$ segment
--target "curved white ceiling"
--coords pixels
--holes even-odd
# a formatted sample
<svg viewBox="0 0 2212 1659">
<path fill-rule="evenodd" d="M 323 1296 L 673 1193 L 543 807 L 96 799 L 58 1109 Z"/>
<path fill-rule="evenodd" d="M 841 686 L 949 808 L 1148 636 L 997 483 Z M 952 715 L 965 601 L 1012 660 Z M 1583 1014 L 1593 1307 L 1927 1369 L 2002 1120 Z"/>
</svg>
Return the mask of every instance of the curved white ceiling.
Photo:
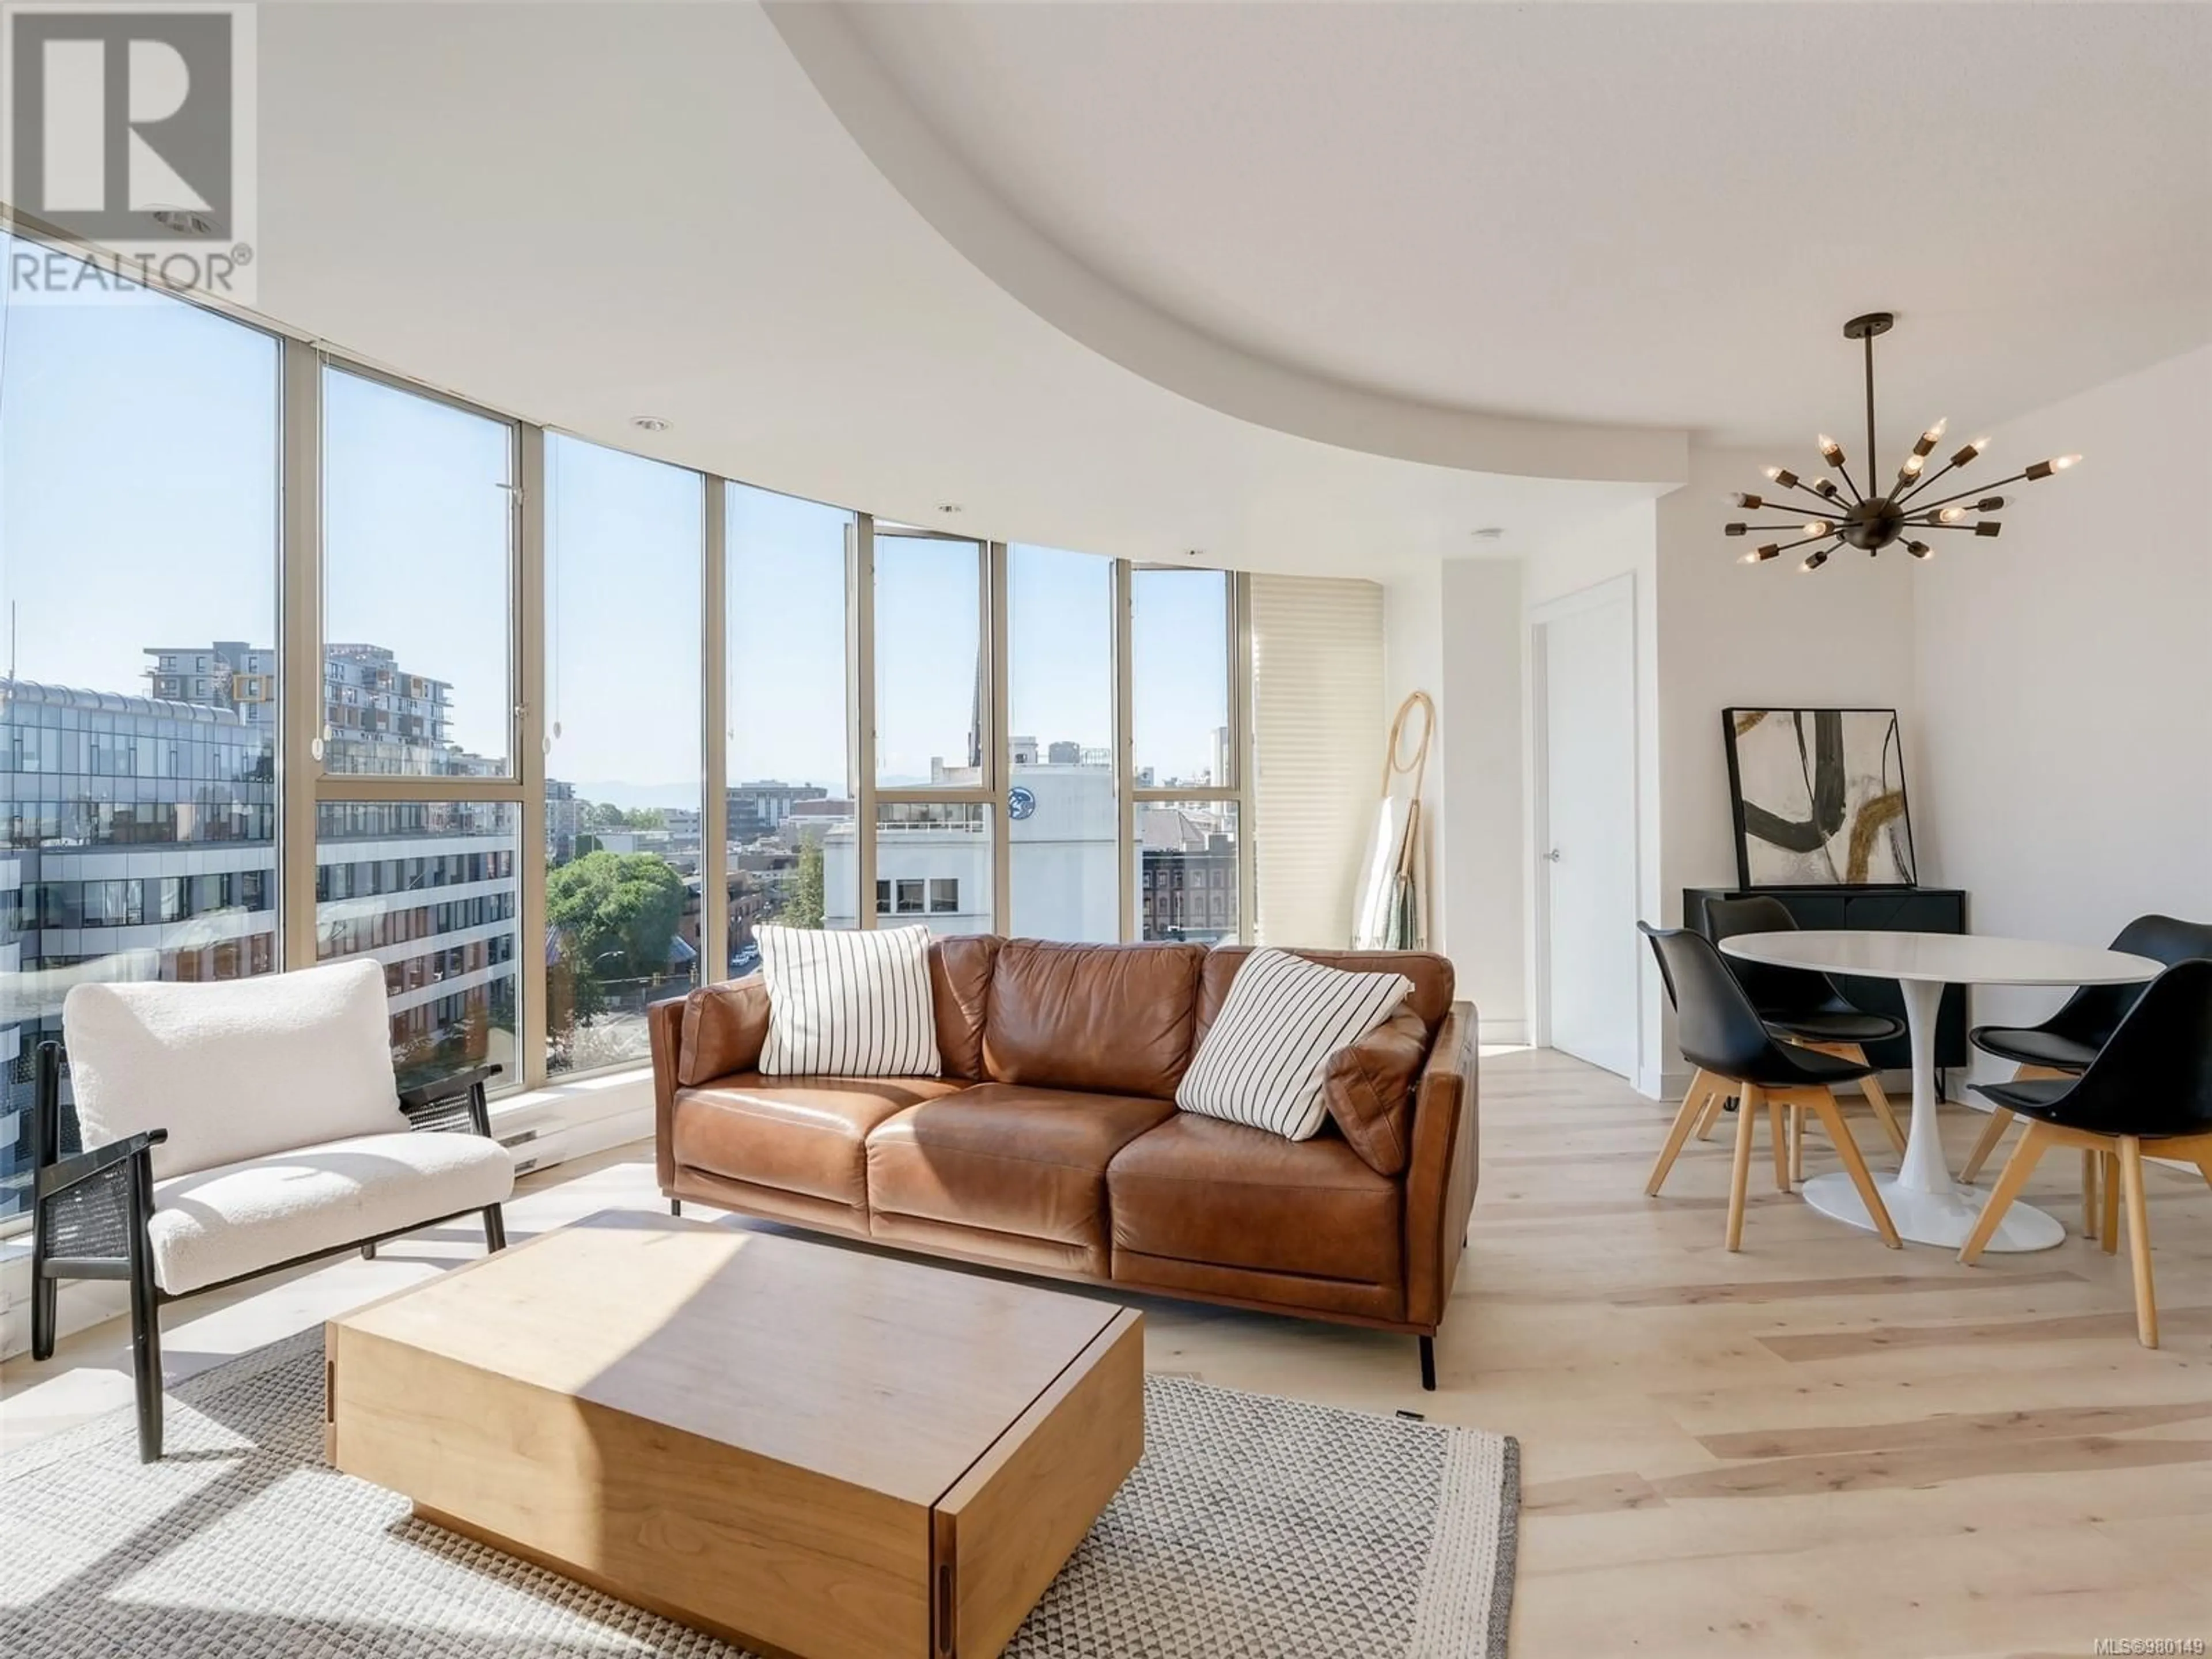
<svg viewBox="0 0 2212 1659">
<path fill-rule="evenodd" d="M 1504 526 L 1507 553 L 1681 476 L 1681 434 L 1628 434 L 1660 461 L 1627 472 L 1643 484 L 1565 482 L 1407 460 L 1241 420 L 1135 374 L 1038 316 L 955 249 L 868 161 L 758 8 L 750 4 L 270 4 L 259 12 L 260 307 L 285 324 L 497 408 L 793 493 L 983 534 L 1135 557 L 1382 575 L 1413 561 L 1477 551 L 1476 527 Z M 673 423 L 653 438 L 631 428 L 629 417 L 648 411 Z"/>
<path fill-rule="evenodd" d="M 885 4 L 777 7 L 778 21 L 879 164 L 983 267 L 1100 349 L 1224 407 L 1218 375 L 1148 353 L 1007 252 L 1003 238 L 886 143 L 884 121 L 834 49 L 842 29 L 1000 211 L 1135 307 L 1282 374 L 1431 409 L 1691 428 L 1729 442 L 1801 439 L 1855 412 L 1857 362 L 1838 325 L 1857 311 L 1893 309 L 1901 323 L 1881 349 L 1886 409 L 1898 430 L 1945 411 L 1967 425 L 1997 420 L 2212 338 L 2212 9 L 2195 4 Z"/>
</svg>

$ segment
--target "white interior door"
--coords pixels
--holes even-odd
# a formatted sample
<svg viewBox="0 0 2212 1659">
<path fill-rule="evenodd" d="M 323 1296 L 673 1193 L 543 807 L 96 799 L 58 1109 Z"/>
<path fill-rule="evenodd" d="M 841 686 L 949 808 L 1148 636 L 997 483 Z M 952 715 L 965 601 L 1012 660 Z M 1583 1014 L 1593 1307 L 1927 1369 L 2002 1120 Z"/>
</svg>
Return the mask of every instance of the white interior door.
<svg viewBox="0 0 2212 1659">
<path fill-rule="evenodd" d="M 1636 844 L 1634 633 L 1632 596 L 1625 592 L 1553 616 L 1536 624 L 1540 668 L 1542 799 L 1540 879 L 1544 893 L 1547 1040 L 1550 1046 L 1626 1077 L 1634 1075 L 1637 1028 Z"/>
</svg>

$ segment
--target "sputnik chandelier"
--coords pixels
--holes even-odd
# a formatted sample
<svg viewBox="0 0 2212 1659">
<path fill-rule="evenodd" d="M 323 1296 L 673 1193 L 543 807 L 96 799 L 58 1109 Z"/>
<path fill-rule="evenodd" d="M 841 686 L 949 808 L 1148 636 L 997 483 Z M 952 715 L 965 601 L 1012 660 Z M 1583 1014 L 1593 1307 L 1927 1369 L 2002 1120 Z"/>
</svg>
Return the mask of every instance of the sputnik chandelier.
<svg viewBox="0 0 2212 1659">
<path fill-rule="evenodd" d="M 1919 496 L 1937 481 L 1977 460 L 1990 441 L 1984 436 L 1960 448 L 1932 471 L 1926 466 L 1946 428 L 1943 419 L 1921 433 L 1891 485 L 1877 495 L 1875 490 L 1877 446 L 1873 362 L 1874 339 L 1894 326 L 1893 313 L 1874 313 L 1851 319 L 1843 328 L 1845 338 L 1863 341 L 1865 353 L 1866 489 L 1851 478 L 1842 447 L 1825 434 L 1817 440 L 1822 459 L 1841 477 L 1841 486 L 1826 476 L 1808 483 L 1784 467 L 1768 467 L 1765 474 L 1779 492 L 1793 492 L 1819 503 L 1816 514 L 1799 501 L 1747 492 L 1731 497 L 1740 509 L 1809 513 L 1798 522 L 1766 524 L 1730 522 L 1723 528 L 1729 538 L 1760 532 L 1796 532 L 1796 539 L 1765 543 L 1742 556 L 1742 563 L 1760 564 L 1799 547 L 1818 543 L 1797 568 L 1810 573 L 1847 545 L 1873 556 L 1901 539 L 1914 559 L 1928 559 L 1935 550 L 1917 532 L 1958 532 L 1990 538 L 2001 533 L 2001 521 L 1984 516 L 2005 507 L 2007 497 L 1991 492 L 2010 483 L 2040 481 L 2074 466 L 2082 457 L 2069 455 L 2037 462 L 2019 473 L 1989 485 L 1921 502 Z"/>
</svg>

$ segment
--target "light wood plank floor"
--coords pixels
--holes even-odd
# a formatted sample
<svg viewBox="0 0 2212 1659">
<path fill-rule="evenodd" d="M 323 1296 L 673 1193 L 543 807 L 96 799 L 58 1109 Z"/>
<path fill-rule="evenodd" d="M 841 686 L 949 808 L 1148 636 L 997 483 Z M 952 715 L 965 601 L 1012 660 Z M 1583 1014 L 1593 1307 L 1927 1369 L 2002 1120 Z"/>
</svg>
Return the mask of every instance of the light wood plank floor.
<svg viewBox="0 0 2212 1659">
<path fill-rule="evenodd" d="M 1521 1438 L 1525 1490 L 1512 1651 L 1522 1659 L 1583 1656 L 1873 1656 L 1895 1659 L 2089 1655 L 2097 1638 L 2212 1638 L 2212 1196 L 2201 1180 L 2160 1168 L 2148 1177 L 2165 1349 L 2137 1347 L 2126 1263 L 2081 1238 L 2075 1162 L 2051 1158 L 2027 1195 L 2069 1223 L 2064 1246 L 1967 1269 L 1932 1249 L 1892 1252 L 1774 1191 L 1762 1138 L 1741 1255 L 1722 1248 L 1728 1158 L 1724 1138 L 1686 1152 L 1659 1200 L 1640 1190 L 1672 1113 L 1607 1075 L 1549 1053 L 1509 1052 L 1482 1062 L 1483 1181 L 1453 1310 L 1439 1345 L 1441 1390 L 1422 1395 L 1411 1340 L 1146 1300 L 1150 1366 L 1231 1386 L 1503 1430 Z M 171 1311 L 167 1355 L 173 1380 L 475 1255 L 480 1241 L 459 1227 Z M 0 1445 L 15 1444 L 129 1401 L 125 1334 L 118 1321 L 71 1339 L 46 1366 L 0 1365 Z M 509 1216 L 517 1238 L 602 1207 L 655 1203 L 649 1148 L 635 1147 L 528 1179 Z M 1982 1120 L 1963 1109 L 1946 1115 L 1955 1168 Z M 1871 1164 L 1895 1166 L 1864 1110 L 1850 1111 Z M 1808 1174 L 1835 1167 L 1818 1135 L 1808 1139 Z"/>
</svg>

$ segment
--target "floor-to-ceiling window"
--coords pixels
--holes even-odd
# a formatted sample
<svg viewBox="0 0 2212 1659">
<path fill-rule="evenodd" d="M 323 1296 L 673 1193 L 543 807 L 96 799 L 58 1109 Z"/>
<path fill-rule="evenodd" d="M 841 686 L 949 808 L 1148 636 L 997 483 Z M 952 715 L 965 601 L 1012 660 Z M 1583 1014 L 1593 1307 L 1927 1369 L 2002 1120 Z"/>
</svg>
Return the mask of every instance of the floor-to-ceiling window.
<svg viewBox="0 0 2212 1659">
<path fill-rule="evenodd" d="M 1007 858 L 1012 933 L 1084 941 L 1114 941 L 1121 937 L 1119 848 L 1121 831 L 1115 744 L 1115 566 L 1105 558 L 1018 544 L 1007 549 L 1008 720 Z"/>
<path fill-rule="evenodd" d="M 34 1052 L 61 1034 L 60 1006 L 70 986 L 85 979 L 226 979 L 271 971 L 277 964 L 275 780 L 281 349 L 270 334 L 155 295 L 88 295 L 0 306 L 0 622 L 5 628 L 0 723 L 0 1218 L 24 1208 Z"/>
<path fill-rule="evenodd" d="M 873 811 L 866 821 L 873 848 L 866 876 L 875 927 L 926 925 L 939 935 L 991 932 L 997 925 L 994 790 L 1000 770 L 994 746 L 990 550 L 981 542 L 876 527 L 872 539 Z M 860 844 L 832 833 L 826 846 L 831 870 L 860 864 Z"/>
<path fill-rule="evenodd" d="M 1130 866 L 1138 892 L 1139 938 L 1233 943 L 1245 928 L 1240 836 L 1239 641 L 1237 585 L 1231 574 L 1212 570 L 1140 568 L 1130 573 L 1130 684 L 1134 819 Z"/>
<path fill-rule="evenodd" d="M 635 1061 L 646 1056 L 645 1006 L 700 982 L 702 803 L 701 617 L 705 491 L 700 474 L 555 434 L 546 439 L 545 762 L 549 804 L 557 793 L 574 807 L 573 836 L 549 823 L 544 839 L 547 1070 L 580 1073 Z"/>
<path fill-rule="evenodd" d="M 891 525 L 559 434 L 164 294 L 9 303 L 0 335 L 6 656 L 0 735 L 7 842 L 0 848 L 1 1218 L 18 1204 L 33 1053 L 82 976 L 227 977 L 368 956 L 384 971 L 402 1084 L 490 1061 L 506 1089 L 641 1060 L 646 1003 L 755 966 L 757 924 L 1011 931 L 1072 939 L 1240 937 L 1248 922 L 1241 580 Z"/>
<path fill-rule="evenodd" d="M 759 963 L 753 926 L 854 927 L 859 924 L 857 872 L 851 850 L 856 820 L 848 702 L 849 574 L 858 520 L 852 513 L 731 483 L 726 488 L 725 755 L 728 973 L 748 974 Z M 846 850 L 832 872 L 826 848 L 834 836 Z"/>
<path fill-rule="evenodd" d="M 314 884 L 316 959 L 372 956 L 386 974 L 396 1071 L 404 1087 L 488 1061 L 520 1083 L 519 1023 L 522 995 L 519 799 L 486 799 L 468 792 L 515 779 L 514 637 L 519 435 L 514 423 L 327 363 L 319 375 L 321 472 L 321 676 Z M 398 799 L 368 794 L 393 779 L 441 781 L 437 799 Z"/>
</svg>

